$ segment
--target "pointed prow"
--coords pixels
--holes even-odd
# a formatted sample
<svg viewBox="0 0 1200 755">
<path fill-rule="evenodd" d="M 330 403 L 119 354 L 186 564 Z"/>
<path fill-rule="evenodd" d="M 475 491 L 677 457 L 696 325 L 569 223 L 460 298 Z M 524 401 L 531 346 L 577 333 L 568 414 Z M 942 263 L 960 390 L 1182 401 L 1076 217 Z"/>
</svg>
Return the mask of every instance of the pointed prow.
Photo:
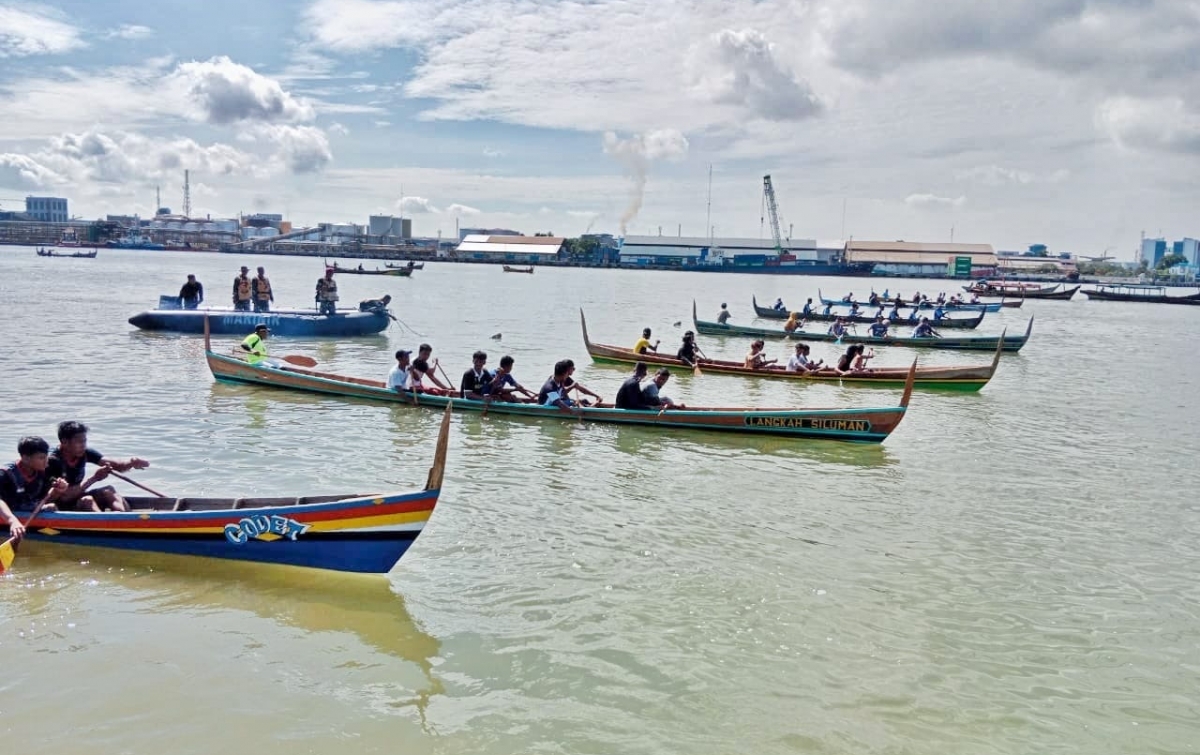
<svg viewBox="0 0 1200 755">
<path fill-rule="evenodd" d="M 435 458 L 427 479 L 426 490 L 439 490 L 442 485 L 448 448 L 452 407 L 452 400 L 446 406 L 436 444 Z"/>
</svg>

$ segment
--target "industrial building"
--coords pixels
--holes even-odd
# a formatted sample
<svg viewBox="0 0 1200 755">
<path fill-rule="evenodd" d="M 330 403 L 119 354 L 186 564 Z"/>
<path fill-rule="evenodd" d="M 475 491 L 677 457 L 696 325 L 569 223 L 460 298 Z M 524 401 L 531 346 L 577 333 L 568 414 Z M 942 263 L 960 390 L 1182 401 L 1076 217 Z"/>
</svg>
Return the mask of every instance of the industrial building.
<svg viewBox="0 0 1200 755">
<path fill-rule="evenodd" d="M 978 274 L 990 274 L 997 267 L 997 257 L 991 244 L 934 243 L 897 241 L 889 242 L 852 240 L 846 243 L 846 261 L 852 263 L 873 264 L 875 274 L 911 277 L 924 276 L 941 277 L 954 270 L 957 259 L 964 258 L 970 259 L 970 270 Z"/>
<path fill-rule="evenodd" d="M 513 262 L 523 264 L 556 261 L 560 259 L 566 239 L 561 237 L 538 236 L 483 235 L 473 234 L 465 237 L 455 250 L 455 255 L 458 260 Z"/>
<path fill-rule="evenodd" d="M 619 247 L 620 263 L 626 265 L 678 267 L 684 268 L 717 267 L 752 267 L 817 264 L 831 264 L 839 260 L 843 252 L 843 242 L 819 242 L 814 239 L 786 240 L 781 254 L 773 241 L 765 239 L 650 236 L 625 236 Z"/>
<path fill-rule="evenodd" d="M 25 200 L 25 213 L 32 221 L 51 223 L 65 223 L 69 221 L 68 202 L 67 198 L 51 197 L 43 197 L 27 196 Z"/>
</svg>

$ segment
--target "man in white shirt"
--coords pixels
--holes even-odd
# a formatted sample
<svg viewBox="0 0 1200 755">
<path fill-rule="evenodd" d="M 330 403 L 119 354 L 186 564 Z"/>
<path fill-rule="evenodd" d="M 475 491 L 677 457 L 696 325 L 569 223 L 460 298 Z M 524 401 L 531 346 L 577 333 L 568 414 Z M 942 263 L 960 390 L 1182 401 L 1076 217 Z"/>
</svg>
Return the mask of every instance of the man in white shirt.
<svg viewBox="0 0 1200 755">
<path fill-rule="evenodd" d="M 790 372 L 809 372 L 818 370 L 823 363 L 823 360 L 814 364 L 809 358 L 810 347 L 804 343 L 797 343 L 795 347 L 795 354 L 790 358 L 785 369 Z"/>
<path fill-rule="evenodd" d="M 397 363 L 389 372 L 387 379 L 387 388 L 390 390 L 401 391 L 405 390 L 405 383 L 408 371 L 411 353 L 409 350 L 399 350 L 395 352 L 395 356 Z"/>
</svg>

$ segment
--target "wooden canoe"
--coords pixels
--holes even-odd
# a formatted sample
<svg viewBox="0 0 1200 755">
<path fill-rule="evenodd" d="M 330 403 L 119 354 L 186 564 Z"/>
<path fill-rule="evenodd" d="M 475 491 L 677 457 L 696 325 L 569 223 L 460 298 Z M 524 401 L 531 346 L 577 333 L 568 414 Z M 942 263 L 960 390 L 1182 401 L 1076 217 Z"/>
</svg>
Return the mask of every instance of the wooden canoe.
<svg viewBox="0 0 1200 755">
<path fill-rule="evenodd" d="M 910 368 L 888 368 L 878 367 L 862 372 L 840 373 L 832 367 L 809 373 L 790 372 L 782 367 L 755 369 L 744 367 L 744 362 L 708 359 L 698 359 L 701 374 L 711 373 L 744 377 L 775 379 L 799 382 L 824 382 L 892 388 L 905 385 L 909 378 Z M 991 363 L 976 366 L 918 367 L 913 370 L 913 384 L 915 388 L 943 390 L 977 391 L 987 384 L 995 373 L 1000 359 L 1001 350 L 998 344 Z M 631 349 L 595 343 L 590 340 L 585 317 L 581 309 L 581 322 L 585 345 L 590 356 L 596 363 L 616 365 L 630 365 L 639 362 L 676 368 L 683 374 L 691 372 L 694 367 L 673 356 L 650 353 L 636 355 Z"/>
<path fill-rule="evenodd" d="M 691 407 L 666 411 L 620 409 L 604 407 L 580 407 L 578 412 L 526 403 L 489 402 L 389 390 L 383 382 L 284 366 L 252 365 L 238 357 L 214 353 L 206 339 L 206 359 L 214 378 L 223 383 L 257 385 L 348 398 L 354 398 L 428 409 L 452 408 L 457 411 L 523 417 L 543 420 L 641 426 L 668 431 L 705 430 L 793 438 L 806 438 L 875 443 L 882 442 L 898 425 L 906 412 L 912 390 L 915 361 L 898 406 L 876 408 L 755 408 Z"/>
<path fill-rule="evenodd" d="M 880 311 L 875 314 L 864 314 L 856 315 L 829 313 L 828 315 L 814 310 L 800 319 L 815 322 L 832 322 L 840 318 L 845 322 L 868 325 L 874 323 L 877 315 L 881 314 L 887 317 L 887 311 Z M 947 317 L 935 322 L 936 328 L 967 329 L 978 328 L 987 312 L 980 311 L 978 317 L 954 318 Z M 758 306 L 756 297 L 752 297 L 753 305 L 757 316 L 764 319 L 787 320 L 790 312 Z M 918 323 L 917 308 L 912 308 L 908 318 L 891 320 L 892 325 L 896 326 L 906 323 L 914 326 Z"/>
<path fill-rule="evenodd" d="M 385 267 L 391 269 L 423 270 L 424 266 L 423 262 L 419 263 L 411 262 L 397 265 L 385 262 Z"/>
<path fill-rule="evenodd" d="M 943 308 L 949 311 L 976 311 L 997 312 L 1003 308 L 1020 308 L 1023 303 L 1023 299 L 1003 299 L 998 302 L 984 302 L 976 303 L 966 302 L 959 304 L 943 304 Z M 819 297 L 822 304 L 836 306 L 848 307 L 852 304 L 843 301 L 823 298 L 819 289 Z M 918 308 L 932 310 L 937 308 L 936 302 L 928 301 L 923 301 Z M 895 297 L 880 297 L 879 301 L 889 305 L 894 303 Z M 866 301 L 858 301 L 859 306 L 864 309 L 877 307 L 879 305 L 871 305 Z M 908 308 L 915 306 L 910 302 L 905 302 L 901 308 Z"/>
<path fill-rule="evenodd" d="M 407 492 L 256 498 L 183 498 L 129 497 L 131 512 L 42 512 L 33 521 L 21 546 L 68 545 L 222 559 L 351 572 L 381 574 L 389 572 L 417 539 L 434 510 L 440 494 L 448 446 L 450 415 L 448 407 L 442 420 L 434 460 L 423 489 Z"/>
<path fill-rule="evenodd" d="M 998 296 L 1013 298 L 1053 300 L 1071 300 L 1079 289 L 1079 284 L 1072 288 L 1060 288 L 1060 284 L 1044 287 L 1033 284 L 1029 287 L 1014 288 L 1012 284 L 1000 285 L 992 284 L 985 286 L 963 286 L 964 290 L 981 295 Z"/>
<path fill-rule="evenodd" d="M 529 266 L 524 268 L 505 265 L 503 267 L 504 272 L 515 273 L 522 273 L 533 274 L 534 270 L 534 266 Z"/>
<path fill-rule="evenodd" d="M 840 337 L 824 332 L 799 330 L 789 333 L 781 328 L 777 329 L 730 325 L 698 320 L 696 306 L 693 301 L 693 320 L 697 334 L 765 338 L 789 338 L 794 340 L 823 341 L 850 343 L 861 343 L 874 346 L 894 345 L 925 348 L 960 350 L 980 350 L 993 351 L 999 347 L 1005 352 L 1015 352 L 1025 345 L 1031 335 L 1033 320 L 1031 316 L 1025 334 L 1018 336 L 945 336 L 940 338 L 926 337 L 919 338 L 898 336 L 876 337 L 848 333 Z"/>
<path fill-rule="evenodd" d="M 1200 305 L 1200 293 L 1178 296 L 1167 295 L 1166 288 L 1145 284 L 1108 284 L 1099 286 L 1093 290 L 1084 290 L 1083 294 L 1090 300 L 1115 301 L 1191 305 Z"/>
<path fill-rule="evenodd" d="M 85 259 L 95 259 L 99 252 L 95 249 L 89 252 L 75 252 L 70 254 L 58 252 L 52 249 L 37 249 L 36 255 L 42 257 L 74 258 Z"/>
<path fill-rule="evenodd" d="M 407 277 L 411 276 L 413 271 L 407 268 L 389 269 L 363 269 L 349 268 L 334 266 L 335 272 L 341 274 L 364 275 L 389 276 L 394 277 Z"/>
</svg>

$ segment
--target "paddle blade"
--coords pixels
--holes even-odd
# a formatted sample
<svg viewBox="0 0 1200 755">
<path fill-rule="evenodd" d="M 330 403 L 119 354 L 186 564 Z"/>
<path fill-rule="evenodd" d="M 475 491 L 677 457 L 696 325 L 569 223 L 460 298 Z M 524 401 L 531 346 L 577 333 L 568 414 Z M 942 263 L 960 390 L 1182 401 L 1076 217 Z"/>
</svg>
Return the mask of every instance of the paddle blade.
<svg viewBox="0 0 1200 755">
<path fill-rule="evenodd" d="M 11 537 L 0 544 L 0 574 L 7 572 L 15 559 L 16 554 Z"/>
<path fill-rule="evenodd" d="M 318 362 L 314 358 L 301 355 L 289 355 L 281 357 L 281 359 L 286 362 L 298 366 L 311 368 L 317 366 Z"/>
<path fill-rule="evenodd" d="M 693 373 L 694 377 L 701 377 L 702 375 L 701 369 L 698 362 L 694 364 Z"/>
</svg>

